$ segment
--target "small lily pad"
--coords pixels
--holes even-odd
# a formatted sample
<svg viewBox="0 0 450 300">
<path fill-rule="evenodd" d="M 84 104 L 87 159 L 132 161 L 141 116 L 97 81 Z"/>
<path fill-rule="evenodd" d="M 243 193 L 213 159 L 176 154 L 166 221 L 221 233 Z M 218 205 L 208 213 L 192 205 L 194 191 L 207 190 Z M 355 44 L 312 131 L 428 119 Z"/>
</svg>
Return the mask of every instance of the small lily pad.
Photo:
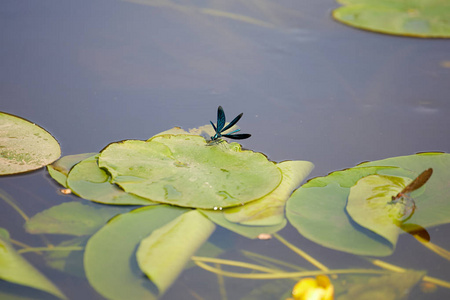
<svg viewBox="0 0 450 300">
<path fill-rule="evenodd" d="M 47 131 L 35 124 L 21 118 L 8 114 L 0 112 L 0 175 L 4 175 L 20 173 L 35 170 L 51 163 L 60 157 L 61 151 L 59 144 Z"/>
<path fill-rule="evenodd" d="M 274 163 L 270 162 L 263 154 L 241 150 L 240 145 L 235 143 L 229 144 L 225 142 L 214 146 L 208 146 L 203 137 L 192 135 L 159 135 L 145 142 L 132 140 L 111 144 L 102 151 L 99 158 L 99 166 L 106 169 L 112 176 L 112 181 L 128 192 L 150 200 L 180 206 L 203 208 L 209 209 L 220 207 L 229 207 L 243 204 L 260 198 L 274 190 L 279 184 L 281 180 L 281 173 Z"/>
<path fill-rule="evenodd" d="M 82 198 L 96 202 L 105 204 L 124 205 L 154 205 L 158 204 L 147 199 L 131 194 L 127 193 L 114 184 L 110 182 L 111 177 L 107 172 L 99 167 L 97 161 L 97 155 L 95 155 L 83 160 L 74 166 L 69 173 L 67 179 L 67 186 L 77 195 Z"/>
<path fill-rule="evenodd" d="M 450 37 L 450 24 L 449 20 L 450 12 L 450 2 L 439 0 L 341 0 L 337 1 L 345 6 L 338 8 L 333 11 L 333 17 L 337 20 L 345 24 L 362 29 L 396 35 L 402 35 L 418 37 L 445 38 Z"/>
<path fill-rule="evenodd" d="M 387 239 L 395 246 L 398 236 L 401 231 L 400 227 L 401 223 L 397 214 L 396 205 L 390 203 L 393 197 L 402 190 L 412 180 L 409 178 L 393 176 L 379 175 L 370 175 L 360 179 L 350 190 L 346 209 L 352 219 L 360 225 L 371 230 Z"/>
<path fill-rule="evenodd" d="M 98 153 L 82 153 L 84 154 L 70 155 L 64 156 L 53 163 L 47 166 L 48 171 L 50 176 L 56 181 L 63 186 L 67 188 L 66 180 L 69 172 L 72 167 L 76 164 L 83 160 L 92 156 L 96 155 Z"/>
</svg>

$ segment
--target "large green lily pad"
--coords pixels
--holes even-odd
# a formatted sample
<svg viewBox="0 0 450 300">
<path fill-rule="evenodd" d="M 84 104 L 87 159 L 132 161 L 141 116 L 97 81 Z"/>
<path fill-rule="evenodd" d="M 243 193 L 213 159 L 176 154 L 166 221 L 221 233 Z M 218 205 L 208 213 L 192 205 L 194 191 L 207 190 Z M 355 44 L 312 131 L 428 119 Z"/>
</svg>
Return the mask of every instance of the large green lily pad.
<svg viewBox="0 0 450 300">
<path fill-rule="evenodd" d="M 372 175 L 382 175 L 402 177 L 407 178 L 402 185 L 415 178 L 423 171 L 431 167 L 434 171 L 433 175 L 424 187 L 412 194 L 417 207 L 414 215 L 406 222 L 426 227 L 450 222 L 450 205 L 447 199 L 448 192 L 450 185 L 450 155 L 443 153 L 426 153 L 392 158 L 362 164 L 354 168 L 341 171 L 334 172 L 325 177 L 314 178 L 297 190 L 287 202 L 287 216 L 292 225 L 304 236 L 324 246 L 339 250 L 361 255 L 385 256 L 391 254 L 395 248 L 396 236 L 401 232 L 397 228 L 389 227 L 380 235 L 380 231 L 363 222 L 359 224 L 349 216 L 346 207 L 350 189 L 362 178 Z M 359 217 L 372 218 L 371 214 Z M 393 194 L 397 190 L 393 189 L 389 195 Z"/>
<path fill-rule="evenodd" d="M 225 142 L 209 147 L 203 137 L 191 135 L 159 135 L 145 142 L 133 140 L 110 144 L 101 153 L 99 157 L 99 166 L 106 169 L 112 175 L 112 182 L 117 184 L 125 191 L 153 201 L 181 206 L 211 209 L 221 207 L 228 207 L 240 205 L 260 198 L 274 190 L 279 184 L 281 180 L 281 173 L 274 163 L 270 162 L 263 154 L 250 151 L 241 150 L 240 145 L 236 143 L 229 144 Z"/>
<path fill-rule="evenodd" d="M 56 140 L 47 131 L 35 124 L 23 119 L 6 113 L 0 112 L 0 175 L 14 174 L 34 170 L 49 164 L 58 159 L 61 154 L 60 146 Z"/>
<path fill-rule="evenodd" d="M 446 38 L 450 37 L 450 2 L 446 0 L 338 0 L 339 3 L 346 6 L 338 8 L 333 11 L 333 17 L 337 20 L 345 24 L 362 29 L 396 35 L 404 35 L 418 37 Z"/>
</svg>

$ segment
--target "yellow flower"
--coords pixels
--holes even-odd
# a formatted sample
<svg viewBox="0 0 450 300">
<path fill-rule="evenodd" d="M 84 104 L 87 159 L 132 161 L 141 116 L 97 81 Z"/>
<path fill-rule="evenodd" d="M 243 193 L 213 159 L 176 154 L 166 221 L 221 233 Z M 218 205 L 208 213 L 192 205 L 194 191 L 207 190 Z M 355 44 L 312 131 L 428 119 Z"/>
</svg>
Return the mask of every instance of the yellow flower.
<svg viewBox="0 0 450 300">
<path fill-rule="evenodd" d="M 295 300 L 334 300 L 334 288 L 330 281 L 328 277 L 324 275 L 319 275 L 315 278 L 306 278 L 302 279 L 295 285 L 293 289 L 292 294 Z"/>
</svg>

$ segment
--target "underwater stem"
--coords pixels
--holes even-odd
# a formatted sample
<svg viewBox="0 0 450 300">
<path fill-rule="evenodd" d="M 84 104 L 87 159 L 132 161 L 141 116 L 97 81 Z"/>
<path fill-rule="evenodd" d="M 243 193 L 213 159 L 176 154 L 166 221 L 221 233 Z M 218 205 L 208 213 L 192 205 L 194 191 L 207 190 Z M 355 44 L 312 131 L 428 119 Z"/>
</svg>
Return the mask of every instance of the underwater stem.
<svg viewBox="0 0 450 300">
<path fill-rule="evenodd" d="M 375 259 L 377 260 L 372 260 L 372 263 L 375 265 L 385 269 L 397 272 L 405 272 L 406 270 L 400 267 Z M 450 288 L 450 282 L 448 282 L 443 280 L 428 276 L 424 276 L 421 280 L 432 283 L 446 288 Z"/>
<path fill-rule="evenodd" d="M 80 251 L 84 250 L 84 247 L 78 246 L 73 246 L 69 247 L 38 247 L 22 249 L 21 249 L 16 252 L 21 253 L 34 252 L 47 251 L 51 252 L 52 251 Z"/>
<path fill-rule="evenodd" d="M 2 199 L 8 204 L 21 215 L 24 220 L 28 222 L 29 218 L 14 202 L 14 201 L 4 190 L 0 189 L 0 198 Z"/>
<path fill-rule="evenodd" d="M 385 274 L 389 271 L 368 269 L 343 269 L 323 271 L 322 270 L 297 272 L 280 272 L 277 270 L 268 269 L 260 266 L 234 261 L 219 259 L 215 259 L 199 257 L 192 257 L 195 263 L 200 267 L 208 271 L 228 277 L 250 279 L 277 279 L 301 277 L 321 275 L 322 274 Z M 204 262 L 212 262 L 229 265 L 236 266 L 257 270 L 266 269 L 265 273 L 243 273 L 224 271 L 222 269 L 213 267 Z"/>
<path fill-rule="evenodd" d="M 318 268 L 319 269 L 323 271 L 329 271 L 329 269 L 311 256 L 305 252 L 293 245 L 276 233 L 274 233 L 273 236 L 290 249 Z"/>
</svg>

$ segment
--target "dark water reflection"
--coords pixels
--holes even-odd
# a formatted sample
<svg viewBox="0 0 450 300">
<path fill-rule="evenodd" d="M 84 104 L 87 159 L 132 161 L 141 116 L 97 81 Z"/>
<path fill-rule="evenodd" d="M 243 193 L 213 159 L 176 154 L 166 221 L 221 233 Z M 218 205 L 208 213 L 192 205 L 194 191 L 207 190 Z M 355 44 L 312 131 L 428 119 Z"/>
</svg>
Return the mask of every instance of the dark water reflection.
<svg viewBox="0 0 450 300">
<path fill-rule="evenodd" d="M 450 41 L 417 39 L 388 36 L 353 29 L 334 22 L 330 16 L 331 10 L 338 6 L 334 1 L 205 1 L 119 1 L 111 0 L 89 1 L 20 1 L 6 0 L 0 8 L 0 110 L 21 116 L 41 125 L 54 135 L 61 144 L 63 155 L 98 151 L 111 142 L 124 139 L 144 139 L 174 126 L 190 128 L 206 124 L 215 117 L 217 106 L 221 104 L 230 116 L 245 112 L 239 125 L 253 136 L 242 142 L 244 147 L 266 153 L 273 160 L 301 159 L 313 162 L 317 166 L 310 177 L 322 175 L 366 161 L 427 151 L 449 151 L 450 107 Z M 56 186 L 47 181 L 43 170 L 30 174 L 0 179 L 0 186 L 22 203 L 22 208 L 31 215 L 68 198 L 55 193 Z M 22 220 L 0 203 L 0 226 L 7 227 L 17 239 L 33 242 L 34 237 L 22 233 Z M 415 243 L 406 235 L 401 238 L 395 257 L 402 261 L 401 249 L 406 251 L 405 265 L 409 265 L 423 253 L 408 253 L 408 243 Z M 66 278 L 67 292 L 71 298 L 85 298 L 87 290 L 90 300 L 99 297 L 86 285 L 77 289 Z M 237 246 L 253 247 L 254 242 L 238 237 Z M 448 233 L 448 226 L 442 226 L 440 231 L 431 229 L 429 234 L 443 237 L 442 230 Z M 314 251 L 331 252 L 302 239 Z M 434 276 L 449 275 L 448 268 L 439 267 Z M 266 251 L 274 255 L 279 249 L 268 242 Z M 200 285 L 190 277 L 179 285 Z M 330 257 L 349 259 L 346 254 L 332 252 Z M 291 227 L 283 234 L 299 238 Z M 425 265 L 419 264 L 413 268 L 427 268 L 436 261 Z M 43 263 L 28 256 L 38 268 Z M 174 297 L 177 291 L 169 291 L 167 298 Z"/>
</svg>

